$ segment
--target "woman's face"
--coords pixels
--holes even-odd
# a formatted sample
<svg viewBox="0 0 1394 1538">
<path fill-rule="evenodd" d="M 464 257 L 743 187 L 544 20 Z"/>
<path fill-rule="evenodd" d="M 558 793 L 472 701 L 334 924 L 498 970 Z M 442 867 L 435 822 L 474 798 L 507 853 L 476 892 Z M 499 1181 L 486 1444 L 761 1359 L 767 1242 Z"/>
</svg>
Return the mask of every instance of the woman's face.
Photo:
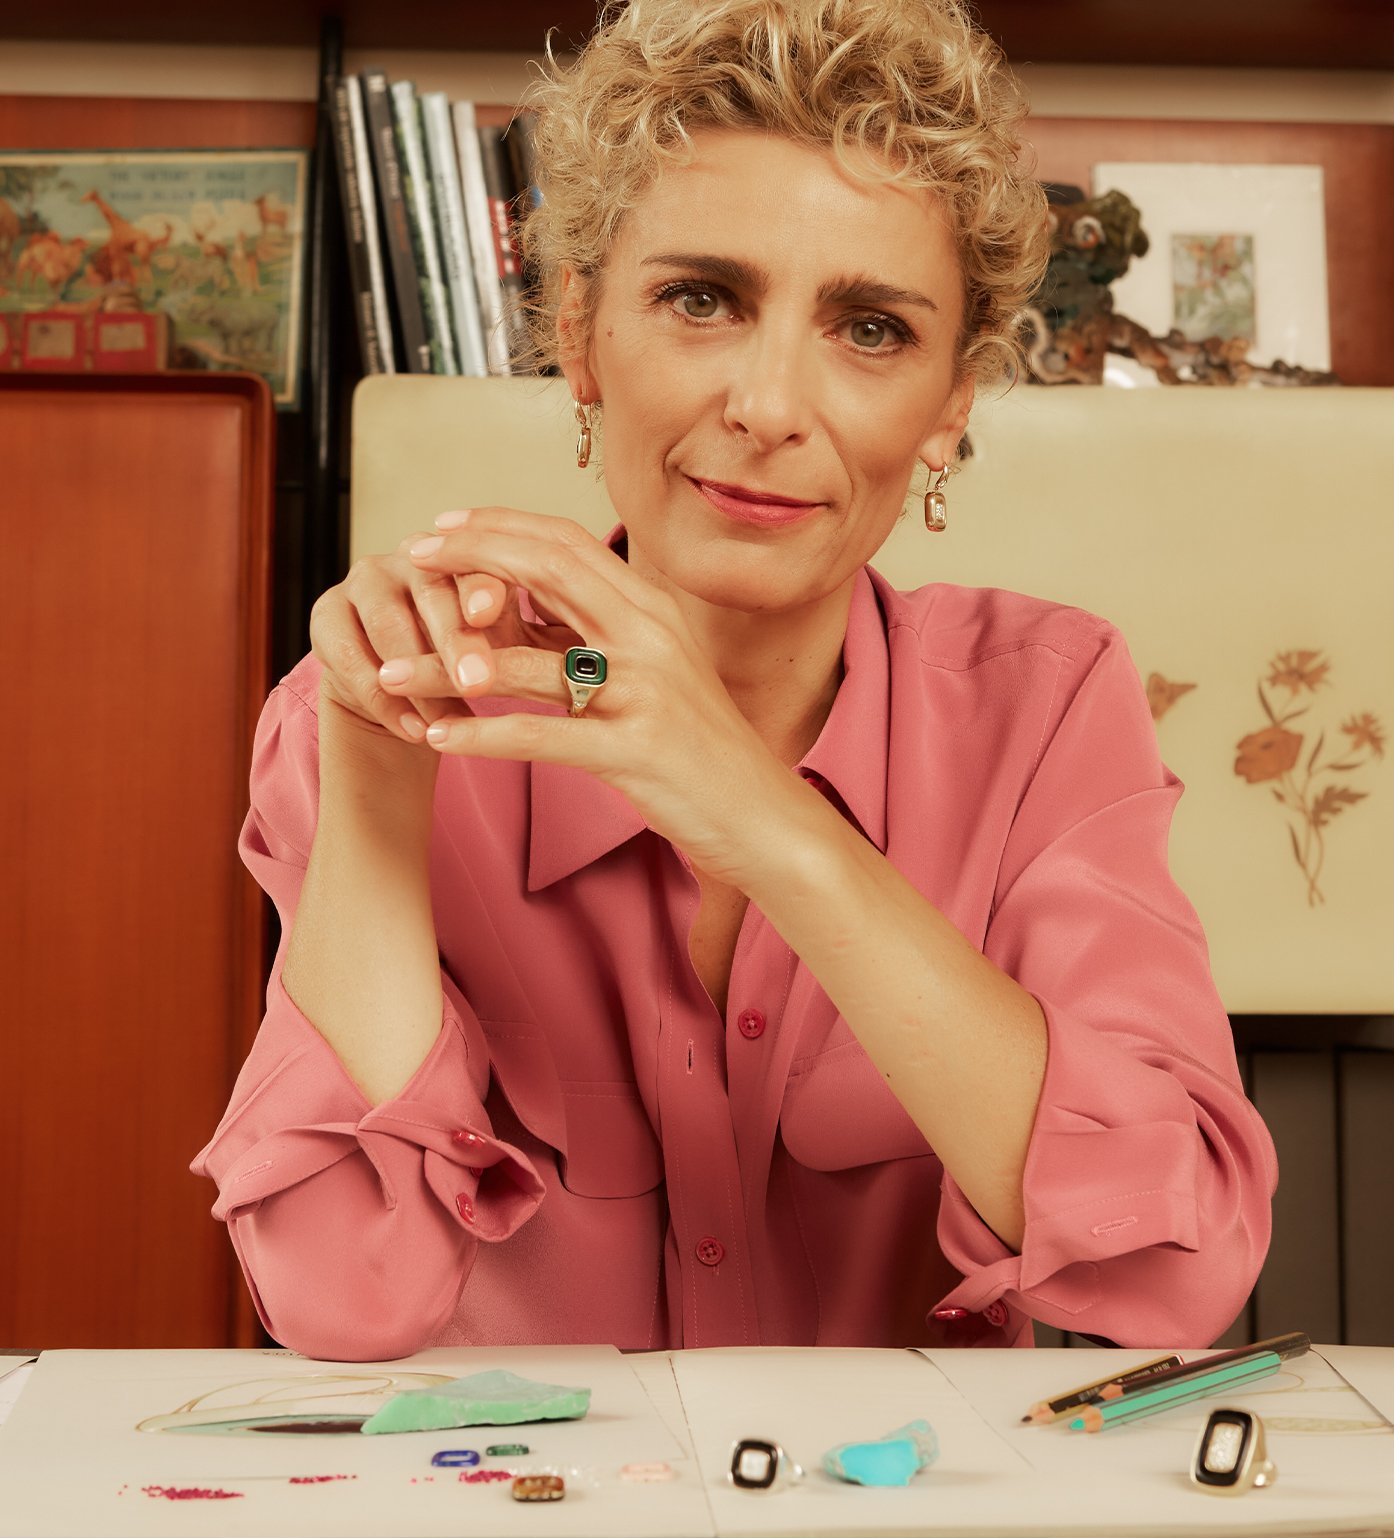
<svg viewBox="0 0 1394 1538">
<path fill-rule="evenodd" d="M 625 219 L 602 274 L 590 354 L 567 365 L 567 376 L 578 399 L 603 401 L 605 476 L 612 501 L 629 534 L 629 562 L 661 584 L 717 606 L 752 613 L 791 610 L 841 590 L 881 545 L 901 511 L 915 460 L 938 465 L 951 456 L 966 422 L 972 384 L 955 380 L 955 341 L 964 292 L 957 254 L 931 193 L 851 178 L 830 152 L 762 133 L 714 130 L 695 135 L 693 161 L 667 169 Z"/>
</svg>

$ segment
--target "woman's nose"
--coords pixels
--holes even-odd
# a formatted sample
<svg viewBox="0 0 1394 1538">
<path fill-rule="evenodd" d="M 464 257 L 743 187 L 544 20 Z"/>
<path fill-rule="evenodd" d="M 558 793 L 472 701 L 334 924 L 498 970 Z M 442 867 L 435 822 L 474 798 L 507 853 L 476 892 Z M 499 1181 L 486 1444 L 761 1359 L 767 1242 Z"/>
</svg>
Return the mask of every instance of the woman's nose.
<svg viewBox="0 0 1394 1538">
<path fill-rule="evenodd" d="M 727 427 L 750 438 L 763 452 L 807 437 L 813 424 L 813 362 L 799 341 L 771 330 L 761 334 L 757 331 L 733 360 L 733 373 L 729 383 L 724 417 Z"/>
</svg>

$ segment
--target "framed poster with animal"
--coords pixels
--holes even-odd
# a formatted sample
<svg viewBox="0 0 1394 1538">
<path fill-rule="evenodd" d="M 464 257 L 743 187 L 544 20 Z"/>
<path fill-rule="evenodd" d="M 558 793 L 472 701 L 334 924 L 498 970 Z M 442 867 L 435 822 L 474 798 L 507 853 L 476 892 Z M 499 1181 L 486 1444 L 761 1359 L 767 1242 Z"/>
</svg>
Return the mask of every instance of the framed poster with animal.
<svg viewBox="0 0 1394 1538">
<path fill-rule="evenodd" d="M 0 314 L 31 311 L 138 312 L 167 315 L 172 333 L 171 363 L 180 368 L 251 371 L 266 378 L 279 409 L 298 407 L 302 327 L 305 209 L 310 152 L 304 149 L 216 151 L 0 152 Z"/>
</svg>

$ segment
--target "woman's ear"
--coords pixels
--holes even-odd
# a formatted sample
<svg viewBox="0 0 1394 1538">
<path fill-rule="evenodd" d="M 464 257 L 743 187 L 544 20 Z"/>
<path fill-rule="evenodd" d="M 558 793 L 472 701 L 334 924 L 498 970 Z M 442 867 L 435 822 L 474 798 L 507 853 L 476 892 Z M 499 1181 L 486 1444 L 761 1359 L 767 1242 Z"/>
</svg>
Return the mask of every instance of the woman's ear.
<svg viewBox="0 0 1394 1538">
<path fill-rule="evenodd" d="M 560 365 L 574 399 L 584 405 L 593 404 L 601 398 L 598 382 L 594 377 L 584 339 L 588 330 L 583 323 L 590 285 L 584 280 L 577 277 L 573 269 L 564 266 L 561 270 L 561 289 L 556 321 Z"/>
<path fill-rule="evenodd" d="M 939 421 L 921 445 L 918 457 L 933 472 L 955 463 L 959 444 L 965 433 L 974 399 L 975 383 L 970 374 L 954 386 Z"/>
</svg>

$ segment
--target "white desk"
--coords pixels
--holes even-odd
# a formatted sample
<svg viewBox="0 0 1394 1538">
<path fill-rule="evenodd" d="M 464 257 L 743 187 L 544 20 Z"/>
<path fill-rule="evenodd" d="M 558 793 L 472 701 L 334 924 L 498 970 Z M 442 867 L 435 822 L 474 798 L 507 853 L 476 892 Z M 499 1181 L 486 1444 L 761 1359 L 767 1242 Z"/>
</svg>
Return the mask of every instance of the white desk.
<svg viewBox="0 0 1394 1538">
<path fill-rule="evenodd" d="M 256 1352 L 52 1352 L 33 1369 L 0 1433 L 0 1538 L 144 1538 L 148 1535 L 336 1535 L 593 1535 L 597 1538 L 802 1534 L 1030 1534 L 1394 1533 L 1394 1349 L 1321 1347 L 1250 1390 L 1093 1435 L 1020 1425 L 1027 1404 L 1159 1352 L 996 1351 L 724 1350 L 622 1357 L 607 1347 L 435 1350 L 380 1370 L 461 1374 L 503 1364 L 529 1377 L 594 1389 L 585 1421 L 400 1436 L 209 1436 L 135 1430 L 136 1423 L 224 1385 L 370 1374 L 380 1369 Z M 1197 1431 L 1210 1407 L 1237 1403 L 1264 1416 L 1277 1486 L 1222 1500 L 1191 1488 L 1186 1473 Z M 822 1473 L 821 1454 L 836 1442 L 877 1436 L 920 1414 L 937 1427 L 942 1456 L 903 1490 L 861 1489 Z M 568 1497 L 545 1507 L 515 1503 L 505 1483 L 468 1485 L 428 1461 L 436 1449 L 515 1439 L 534 1448 L 528 1464 L 568 1472 Z M 742 1495 L 723 1478 L 732 1438 L 753 1435 L 777 1439 L 810 1471 L 799 1485 L 770 1496 Z M 620 1463 L 664 1457 L 677 1473 L 668 1485 L 621 1482 Z M 169 1500 L 163 1490 L 227 1490 L 228 1498 Z M 292 1483 L 297 1474 L 349 1476 L 322 1483 Z"/>
</svg>

